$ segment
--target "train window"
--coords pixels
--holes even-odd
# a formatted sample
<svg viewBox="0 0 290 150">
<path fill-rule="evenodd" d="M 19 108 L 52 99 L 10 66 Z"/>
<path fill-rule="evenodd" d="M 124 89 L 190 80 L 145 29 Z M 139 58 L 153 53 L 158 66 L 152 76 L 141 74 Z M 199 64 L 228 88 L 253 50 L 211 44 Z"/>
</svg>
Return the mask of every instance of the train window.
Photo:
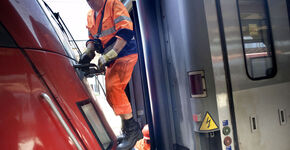
<svg viewBox="0 0 290 150">
<path fill-rule="evenodd" d="M 48 5 L 42 0 L 38 0 L 38 1 L 40 5 L 43 9 L 55 31 L 62 43 L 64 47 L 64 48 L 69 56 L 70 57 L 76 59 L 78 59 L 80 54 L 79 54 L 80 52 L 72 36 L 66 27 L 59 14 L 60 13 L 54 13 Z"/>
<path fill-rule="evenodd" d="M 113 142 L 109 136 L 104 126 L 99 118 L 99 116 L 92 103 L 88 100 L 77 103 L 80 109 L 92 131 L 95 136 L 102 147 L 102 149 L 106 150 L 110 148 L 112 146 L 112 142 Z"/>
<path fill-rule="evenodd" d="M 3 25 L 0 23 L 0 46 L 3 47 L 17 47 L 13 39 Z"/>
<path fill-rule="evenodd" d="M 271 28 L 267 6 L 267 0 L 238 0 L 239 16 L 240 20 L 240 24 L 242 36 L 244 54 L 248 76 L 253 80 L 258 79 L 269 78 L 274 76 L 276 72 L 275 60 L 274 51 L 274 47 L 272 37 Z"/>
</svg>

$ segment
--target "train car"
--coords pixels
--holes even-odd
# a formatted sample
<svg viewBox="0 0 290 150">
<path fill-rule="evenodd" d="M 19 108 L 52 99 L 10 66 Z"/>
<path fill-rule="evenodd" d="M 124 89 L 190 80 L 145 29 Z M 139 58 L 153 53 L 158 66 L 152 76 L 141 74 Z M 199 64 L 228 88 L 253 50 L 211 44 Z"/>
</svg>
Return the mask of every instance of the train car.
<svg viewBox="0 0 290 150">
<path fill-rule="evenodd" d="M 139 59 L 130 82 L 126 91 L 131 102 L 134 116 L 141 125 L 149 124 L 151 149 L 164 150 L 270 150 L 274 149 L 285 150 L 290 150 L 290 127 L 289 123 L 290 115 L 290 71 L 288 66 L 290 62 L 290 31 L 289 26 L 290 0 L 169 0 L 139 0 L 135 1 L 123 0 L 134 22 L 139 55 Z M 77 45 L 68 42 L 73 40 L 60 16 L 54 12 L 41 0 L 26 1 L 10 0 L 1 0 L 0 5 L 1 10 L 0 35 L 0 62 L 1 67 L 0 76 L 1 115 L 0 119 L 1 149 L 21 149 L 116 149 L 116 138 L 105 118 L 100 107 L 93 94 L 82 71 L 74 67 L 77 63 L 80 52 L 71 49 Z"/>
<path fill-rule="evenodd" d="M 113 149 L 116 145 L 116 138 L 108 124 L 97 102 L 94 98 L 90 88 L 82 71 L 74 67 L 78 61 L 79 53 L 72 49 L 77 46 L 69 42 L 72 39 L 65 25 L 58 14 L 53 12 L 42 0 L 1 0 L 0 5 L 0 69 L 0 105 L 1 109 L 0 118 L 0 141 L 1 149 L 6 150 L 28 150 L 33 149 L 58 150 L 67 150 L 71 149 L 86 150 L 98 150 Z"/>
<path fill-rule="evenodd" d="M 149 125 L 151 137 L 151 143 L 156 149 L 165 150 L 271 150 L 275 149 L 284 150 L 290 150 L 290 100 L 290 59 L 289 0 L 158 0 L 137 0 L 133 6 L 135 24 L 139 49 L 139 64 L 133 77 L 132 90 L 138 114 L 142 119 L 143 113 L 147 115 L 146 120 Z M 146 102 L 144 107 L 140 107 L 142 102 Z"/>
</svg>

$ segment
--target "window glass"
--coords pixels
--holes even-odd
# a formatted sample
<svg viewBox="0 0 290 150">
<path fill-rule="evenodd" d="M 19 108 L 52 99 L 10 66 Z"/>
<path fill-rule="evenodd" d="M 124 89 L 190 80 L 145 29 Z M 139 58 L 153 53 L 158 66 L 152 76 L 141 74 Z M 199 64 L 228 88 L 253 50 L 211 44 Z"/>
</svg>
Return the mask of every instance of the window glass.
<svg viewBox="0 0 290 150">
<path fill-rule="evenodd" d="M 43 9 L 51 23 L 61 41 L 69 57 L 73 58 L 77 60 L 78 60 L 79 56 L 78 50 L 79 50 L 77 46 L 74 42 L 73 38 L 66 27 L 59 14 L 60 13 L 54 13 L 48 5 L 41 0 L 38 0 L 38 1 L 40 5 Z"/>
<path fill-rule="evenodd" d="M 267 9 L 267 4 L 266 0 L 238 0 L 241 27 L 243 44 L 246 63 L 247 73 L 251 79 L 257 79 L 273 77 L 276 72 L 276 68 L 274 60 L 274 49 L 271 32 L 271 28 L 270 24 L 269 15 Z"/>
<path fill-rule="evenodd" d="M 84 101 L 86 102 L 81 102 L 83 103 L 79 105 L 80 108 L 85 117 L 85 118 L 89 124 L 89 125 L 93 131 L 94 134 L 101 144 L 103 148 L 104 149 L 108 149 L 111 145 L 112 141 L 104 127 L 92 103 L 88 101 Z"/>
<path fill-rule="evenodd" d="M 17 47 L 13 39 L 8 32 L 0 22 L 0 46 L 3 47 Z"/>
</svg>

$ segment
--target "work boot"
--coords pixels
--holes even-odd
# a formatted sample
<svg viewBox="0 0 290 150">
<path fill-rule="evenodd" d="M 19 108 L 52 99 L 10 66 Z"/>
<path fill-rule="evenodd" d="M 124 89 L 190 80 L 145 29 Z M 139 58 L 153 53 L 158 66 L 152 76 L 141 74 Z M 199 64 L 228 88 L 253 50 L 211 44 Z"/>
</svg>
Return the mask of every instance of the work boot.
<svg viewBox="0 0 290 150">
<path fill-rule="evenodd" d="M 125 137 L 124 133 L 123 135 L 122 133 L 121 135 L 117 136 L 117 142 L 118 144 L 122 142 Z"/>
<path fill-rule="evenodd" d="M 122 126 L 121 128 L 122 134 L 118 135 L 117 138 L 117 144 L 121 143 L 122 141 L 125 137 L 124 133 L 125 131 L 124 132 L 125 124 L 124 126 L 124 121 L 122 118 L 122 124 L 121 122 Z"/>
<path fill-rule="evenodd" d="M 124 138 L 122 140 L 118 145 L 116 150 L 128 150 L 132 149 L 135 145 L 137 141 L 143 138 L 143 135 L 140 128 L 139 124 L 132 118 L 128 120 L 124 120 L 123 129 Z"/>
</svg>

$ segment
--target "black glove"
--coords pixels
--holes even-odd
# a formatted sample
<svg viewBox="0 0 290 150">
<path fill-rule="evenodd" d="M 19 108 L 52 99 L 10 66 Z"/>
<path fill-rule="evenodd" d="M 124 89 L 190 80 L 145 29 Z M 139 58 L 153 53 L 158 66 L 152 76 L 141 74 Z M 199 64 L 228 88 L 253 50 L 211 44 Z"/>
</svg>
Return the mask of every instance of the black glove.
<svg viewBox="0 0 290 150">
<path fill-rule="evenodd" d="M 84 76 L 89 77 L 93 77 L 91 76 L 98 75 L 106 73 L 104 72 L 106 71 L 100 68 L 96 65 L 91 63 L 87 63 L 85 64 L 78 64 L 74 65 L 74 69 L 75 68 L 79 69 L 84 72 Z"/>
<path fill-rule="evenodd" d="M 95 55 L 94 51 L 88 51 L 88 50 L 84 52 L 81 56 L 79 60 L 79 64 L 87 64 L 91 62 L 91 61 L 95 56 Z"/>
</svg>

